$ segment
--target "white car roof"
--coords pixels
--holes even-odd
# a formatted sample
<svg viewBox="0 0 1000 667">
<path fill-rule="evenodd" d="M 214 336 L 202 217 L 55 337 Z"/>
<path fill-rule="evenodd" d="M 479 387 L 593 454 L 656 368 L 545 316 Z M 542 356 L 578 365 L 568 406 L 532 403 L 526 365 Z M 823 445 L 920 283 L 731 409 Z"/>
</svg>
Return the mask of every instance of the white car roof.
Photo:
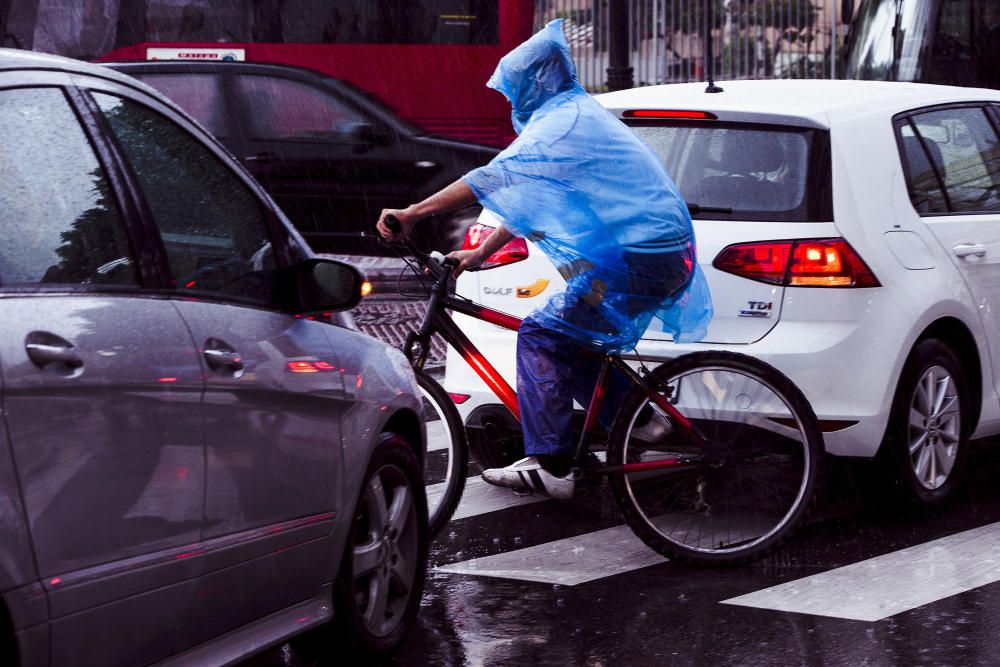
<svg viewBox="0 0 1000 667">
<path fill-rule="evenodd" d="M 607 108 L 618 113 L 628 109 L 664 109 L 712 111 L 719 114 L 720 119 L 733 118 L 749 115 L 770 117 L 774 119 L 804 119 L 815 125 L 827 128 L 841 120 L 854 117 L 876 115 L 883 116 L 930 105 L 970 101 L 987 101 L 1000 102 L 1000 91 L 996 90 L 897 82 L 848 80 L 778 79 L 774 80 L 741 80 L 716 82 L 725 92 L 711 94 L 705 92 L 706 82 L 650 86 L 597 95 L 596 99 Z"/>
</svg>

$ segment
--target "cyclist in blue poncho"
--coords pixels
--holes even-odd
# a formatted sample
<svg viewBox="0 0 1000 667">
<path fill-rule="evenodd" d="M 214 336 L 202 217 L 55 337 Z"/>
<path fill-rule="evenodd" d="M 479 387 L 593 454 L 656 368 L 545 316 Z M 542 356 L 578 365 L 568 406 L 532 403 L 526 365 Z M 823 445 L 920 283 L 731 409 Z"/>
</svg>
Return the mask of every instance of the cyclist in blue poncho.
<svg viewBox="0 0 1000 667">
<path fill-rule="evenodd" d="M 420 203 L 382 213 L 377 227 L 384 238 L 398 238 L 384 223 L 388 214 L 399 218 L 405 236 L 421 218 L 479 203 L 503 221 L 478 249 L 449 254 L 460 262 L 457 272 L 476 267 L 515 236 L 531 239 L 548 257 L 566 280 L 568 286 L 523 321 L 517 336 L 517 386 L 527 457 L 509 466 L 485 471 L 482 478 L 495 485 L 533 490 L 561 500 L 572 496 L 575 486 L 570 470 L 574 448 L 571 422 L 574 398 L 586 406 L 599 369 L 599 359 L 580 354 L 579 346 L 616 353 L 633 348 L 655 315 L 678 342 L 696 341 L 703 337 L 712 312 L 706 281 L 697 266 L 692 225 L 686 204 L 658 158 L 634 133 L 587 94 L 580 83 L 558 19 L 504 57 L 487 85 L 503 93 L 511 103 L 517 139 L 493 160 Z M 605 400 L 600 422 L 609 427 L 628 387 L 621 377 Z"/>
</svg>

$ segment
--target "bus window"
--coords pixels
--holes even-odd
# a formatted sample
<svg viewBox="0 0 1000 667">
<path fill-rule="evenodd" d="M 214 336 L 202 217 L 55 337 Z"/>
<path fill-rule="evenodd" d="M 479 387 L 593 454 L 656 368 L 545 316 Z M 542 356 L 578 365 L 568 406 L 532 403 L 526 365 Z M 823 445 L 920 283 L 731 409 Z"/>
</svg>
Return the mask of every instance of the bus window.
<svg viewBox="0 0 1000 667">
<path fill-rule="evenodd" d="M 424 44 L 499 44 L 499 0 L 393 0 L 375 3 L 368 0 L 308 0 L 303 2 L 285 4 L 280 10 L 280 19 L 273 22 L 281 27 L 281 37 L 272 41 L 317 43 Z"/>
<path fill-rule="evenodd" d="M 933 3 L 922 0 L 872 0 L 863 4 L 851 28 L 851 43 L 846 56 L 846 77 L 874 80 L 918 80 L 920 75 L 921 57 L 929 40 Z"/>
<path fill-rule="evenodd" d="M 252 2 L 248 0 L 147 0 L 145 12 L 121 11 L 118 22 L 129 22 L 119 32 L 129 33 L 123 45 L 140 41 L 183 42 L 340 43 L 345 44 L 499 44 L 499 0 L 317 0 L 298 0 L 294 2 Z M 143 34 L 135 34 L 137 26 L 146 26 Z"/>
<path fill-rule="evenodd" d="M 1000 87 L 1000 14 L 1000 4 L 994 0 L 942 0 L 926 73 L 921 80 L 928 82 L 961 85 L 975 85 L 995 88 Z"/>
<path fill-rule="evenodd" d="M 1000 3 L 993 1 L 981 1 L 982 19 L 977 36 L 977 70 L 979 77 L 979 85 L 992 88 L 1000 88 Z"/>
<path fill-rule="evenodd" d="M 903 0 L 897 22 L 896 65 L 893 79 L 904 81 L 916 81 L 921 80 L 924 61 L 927 50 L 929 34 L 933 19 L 933 3 L 922 0 Z"/>
<path fill-rule="evenodd" d="M 846 68 L 848 78 L 872 80 L 892 80 L 895 52 L 893 36 L 896 15 L 895 1 L 865 2 L 851 27 L 851 44 L 847 53 Z"/>
<path fill-rule="evenodd" d="M 845 62 L 847 78 L 909 81 L 1000 88 L 1000 2 L 996 0 L 865 0 L 852 24 Z"/>
</svg>

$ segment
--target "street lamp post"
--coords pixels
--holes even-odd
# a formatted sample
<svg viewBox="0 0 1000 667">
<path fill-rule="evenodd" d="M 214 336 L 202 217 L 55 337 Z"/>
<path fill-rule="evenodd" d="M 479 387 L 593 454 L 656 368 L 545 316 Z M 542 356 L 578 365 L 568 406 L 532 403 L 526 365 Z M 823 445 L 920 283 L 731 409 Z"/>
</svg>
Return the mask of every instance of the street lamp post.
<svg viewBox="0 0 1000 667">
<path fill-rule="evenodd" d="M 629 63 L 630 52 L 629 45 L 629 0 L 609 0 L 609 66 L 607 70 L 607 86 L 609 91 L 622 90 L 634 87 L 633 70 Z"/>
</svg>

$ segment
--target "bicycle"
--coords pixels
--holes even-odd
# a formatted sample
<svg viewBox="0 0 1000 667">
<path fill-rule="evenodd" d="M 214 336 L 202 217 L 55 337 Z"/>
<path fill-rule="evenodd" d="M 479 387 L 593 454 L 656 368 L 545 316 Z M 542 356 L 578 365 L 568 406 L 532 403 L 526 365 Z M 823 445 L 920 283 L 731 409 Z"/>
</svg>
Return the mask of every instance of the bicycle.
<svg viewBox="0 0 1000 667">
<path fill-rule="evenodd" d="M 573 472 L 579 482 L 607 477 L 612 495 L 627 525 L 645 544 L 665 557 L 690 564 L 733 565 L 759 559 L 782 544 L 804 520 L 813 498 L 823 446 L 817 419 L 801 391 L 775 368 L 753 357 L 725 351 L 694 352 L 675 358 L 650 371 L 642 364 L 642 376 L 619 356 L 580 349 L 581 353 L 601 355 L 603 360 L 578 441 Z M 418 261 L 414 270 L 432 281 L 427 310 L 419 327 L 407 336 L 403 351 L 413 367 L 429 407 L 447 426 L 447 476 L 430 509 L 432 532 L 438 532 L 449 520 L 462 497 L 468 460 L 468 445 L 460 415 L 444 389 L 423 372 L 431 336 L 437 333 L 464 358 L 518 421 L 520 414 L 515 391 L 457 326 L 448 311 L 453 311 L 515 331 L 522 320 L 459 296 L 449 287 L 456 262 L 437 253 L 427 254 L 405 239 L 397 243 Z M 634 386 L 618 413 L 608 439 L 604 462 L 590 451 L 608 376 L 612 369 L 623 373 Z"/>
</svg>

